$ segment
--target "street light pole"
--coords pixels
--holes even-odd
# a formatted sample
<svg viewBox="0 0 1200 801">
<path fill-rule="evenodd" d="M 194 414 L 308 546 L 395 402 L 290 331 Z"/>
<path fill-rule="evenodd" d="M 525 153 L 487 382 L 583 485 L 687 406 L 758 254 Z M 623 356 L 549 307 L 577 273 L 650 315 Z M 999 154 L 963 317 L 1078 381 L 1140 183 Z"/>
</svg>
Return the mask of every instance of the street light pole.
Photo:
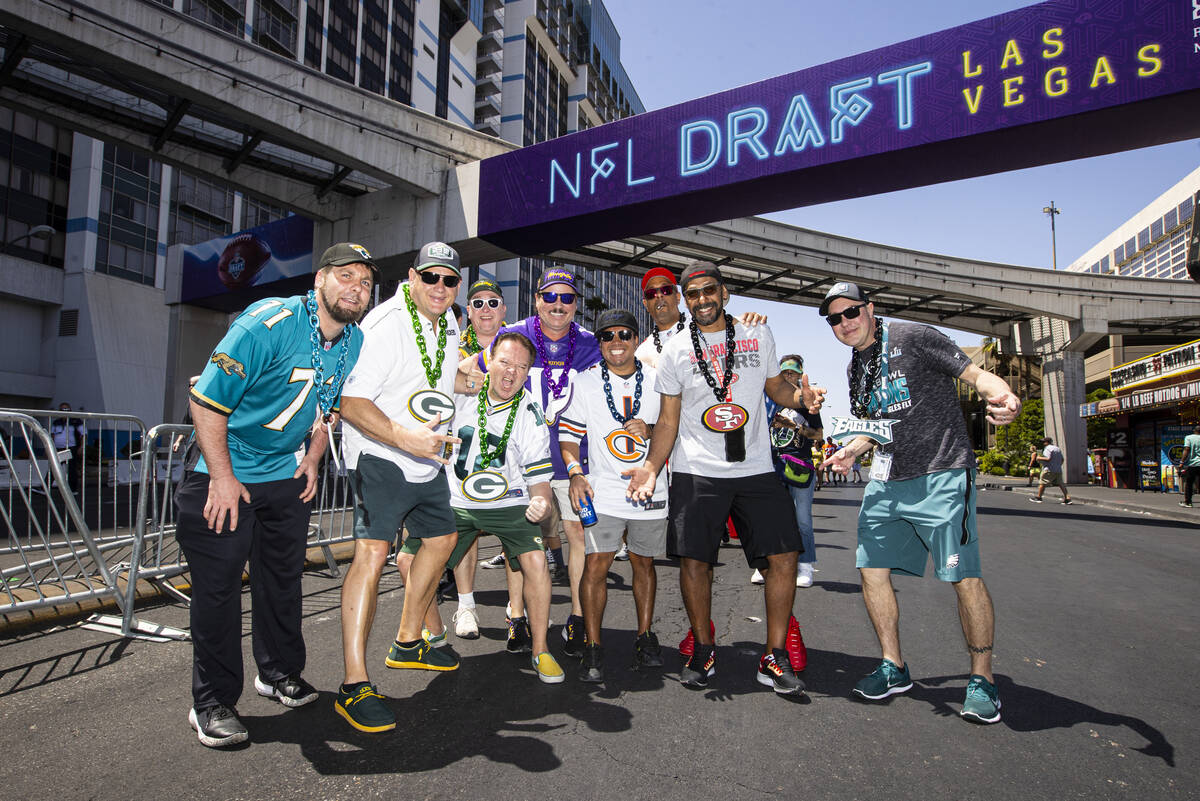
<svg viewBox="0 0 1200 801">
<path fill-rule="evenodd" d="M 1048 207 L 1043 207 L 1043 213 L 1049 215 L 1052 235 L 1052 269 L 1057 270 L 1056 243 L 1055 216 L 1061 213 L 1061 210 L 1055 207 L 1053 199 Z"/>
<path fill-rule="evenodd" d="M 57 234 L 56 229 L 52 226 L 43 224 L 35 226 L 26 233 L 6 242 L 0 243 L 0 253 L 6 252 L 9 247 L 18 243 L 32 239 L 36 239 L 44 241 L 49 239 Z"/>
</svg>

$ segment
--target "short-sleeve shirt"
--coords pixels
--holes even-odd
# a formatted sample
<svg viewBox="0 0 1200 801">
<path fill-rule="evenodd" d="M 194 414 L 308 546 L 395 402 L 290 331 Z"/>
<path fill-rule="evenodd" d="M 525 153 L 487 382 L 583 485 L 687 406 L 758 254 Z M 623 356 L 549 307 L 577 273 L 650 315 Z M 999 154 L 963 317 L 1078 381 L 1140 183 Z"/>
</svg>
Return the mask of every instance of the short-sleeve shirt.
<svg viewBox="0 0 1200 801">
<path fill-rule="evenodd" d="M 480 446 L 483 439 L 479 431 L 478 396 L 456 395 L 455 435 L 463 441 L 451 452 L 452 467 L 446 471 L 451 497 L 451 507 L 463 509 L 488 509 L 529 505 L 528 485 L 550 481 L 552 470 L 549 456 L 550 437 L 540 405 L 525 390 L 509 401 L 493 405 L 489 398 L 485 406 L 487 446 L 489 453 L 499 448 L 510 415 L 515 407 L 516 413 L 507 445 L 487 466 L 483 466 Z"/>
<path fill-rule="evenodd" d="M 638 347 L 635 352 L 635 356 L 645 364 L 656 369 L 660 355 L 660 346 L 664 347 L 669 340 L 681 331 L 686 330 L 688 320 L 687 315 L 681 313 L 680 320 L 674 325 L 665 330 L 657 330 L 658 342 L 656 346 L 654 333 L 647 337 Z"/>
<path fill-rule="evenodd" d="M 744 426 L 745 460 L 737 463 L 725 460 L 725 435 L 709 429 L 703 423 L 704 412 L 718 403 L 715 394 L 700 372 L 691 336 L 687 331 L 671 339 L 664 347 L 659 361 L 656 390 L 664 395 L 681 395 L 681 405 L 678 435 L 670 459 L 671 472 L 713 477 L 741 477 L 773 472 L 763 394 L 766 380 L 779 374 L 773 337 L 766 325 L 748 327 L 735 322 L 734 364 L 733 375 L 726 399 L 746 410 L 748 421 Z M 701 333 L 703 355 L 713 379 L 719 383 L 724 375 L 726 359 L 726 332 L 722 330 L 708 334 Z"/>
<path fill-rule="evenodd" d="M 289 479 L 295 474 L 302 446 L 318 414 L 318 394 L 314 387 L 312 328 L 304 296 L 269 298 L 254 303 L 237 317 L 214 351 L 189 396 L 199 404 L 228 418 L 228 449 L 235 478 L 246 484 Z M 325 383 L 333 384 L 343 342 L 347 348 L 343 373 L 349 375 L 358 360 L 363 340 L 358 327 L 347 327 L 336 341 L 317 348 Z M 207 474 L 207 466 L 202 456 L 194 469 Z"/>
<path fill-rule="evenodd" d="M 444 434 L 452 427 L 454 412 L 453 388 L 458 367 L 459 329 L 452 313 L 447 311 L 442 314 L 447 323 L 447 335 L 438 383 L 431 388 L 418 347 L 412 317 L 407 307 L 402 286 L 395 295 L 368 313 L 361 325 L 364 335 L 362 353 L 344 388 L 344 395 L 372 401 L 389 419 L 406 428 L 423 426 L 440 412 L 441 421 L 435 430 Z M 347 467 L 355 468 L 360 454 L 370 454 L 397 464 L 409 482 L 422 483 L 433 479 L 442 468 L 441 463 L 429 458 L 417 458 L 407 452 L 372 439 L 347 422 L 344 426 L 343 446 Z M 438 346 L 438 323 L 418 314 L 427 356 L 434 365 Z"/>
<path fill-rule="evenodd" d="M 1184 446 L 1189 449 L 1189 458 L 1184 466 L 1191 467 L 1196 467 L 1200 466 L 1200 435 L 1194 434 L 1188 434 L 1184 440 Z"/>
<path fill-rule="evenodd" d="M 1063 455 L 1061 449 L 1052 443 L 1043 448 L 1042 456 L 1048 460 L 1045 464 L 1045 469 L 1054 472 L 1061 472 L 1063 465 Z"/>
<path fill-rule="evenodd" d="M 589 480 L 594 494 L 594 507 L 599 513 L 624 519 L 660 519 L 666 517 L 668 488 L 661 471 L 653 498 L 649 502 L 637 503 L 625 498 L 629 479 L 620 475 L 643 463 L 648 450 L 648 441 L 625 430 L 622 423 L 613 417 L 599 364 L 576 377 L 572 402 L 559 418 L 559 433 L 563 441 L 580 441 L 586 436 L 591 443 Z M 609 370 L 609 385 L 613 404 L 622 416 L 632 415 L 650 425 L 658 421 L 661 397 L 654 389 L 657 371 L 643 364 L 640 393 L 637 372 L 623 378 Z M 636 397 L 638 405 L 636 413 L 632 410 Z"/>
<path fill-rule="evenodd" d="M 943 470 L 973 467 L 975 463 L 971 443 L 959 403 L 955 381 L 971 362 L 961 349 L 942 333 L 928 325 L 888 321 L 888 371 L 883 392 L 872 399 L 868 416 L 897 420 L 893 430 L 894 442 L 879 449 L 894 456 L 888 479 L 904 480 Z M 848 380 L 852 370 L 848 365 Z M 882 408 L 877 404 L 882 397 Z"/>
</svg>

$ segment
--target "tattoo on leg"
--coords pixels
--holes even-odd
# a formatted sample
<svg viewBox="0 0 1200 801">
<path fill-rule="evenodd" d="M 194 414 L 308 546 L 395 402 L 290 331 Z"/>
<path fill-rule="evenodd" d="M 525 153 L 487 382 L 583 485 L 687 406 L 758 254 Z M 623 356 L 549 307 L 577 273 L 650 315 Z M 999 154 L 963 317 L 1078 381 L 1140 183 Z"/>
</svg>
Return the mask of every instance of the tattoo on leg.
<svg viewBox="0 0 1200 801">
<path fill-rule="evenodd" d="M 982 654 L 991 652 L 993 648 L 992 644 L 988 644 L 983 646 L 976 646 L 968 643 L 968 651 L 975 654 Z"/>
</svg>

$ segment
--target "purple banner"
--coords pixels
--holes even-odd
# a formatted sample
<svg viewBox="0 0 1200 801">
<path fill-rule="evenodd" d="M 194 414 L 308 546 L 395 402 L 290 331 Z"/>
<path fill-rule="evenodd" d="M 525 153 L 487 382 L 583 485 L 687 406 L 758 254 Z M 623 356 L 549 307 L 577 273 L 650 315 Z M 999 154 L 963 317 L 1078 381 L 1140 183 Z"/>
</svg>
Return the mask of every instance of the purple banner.
<svg viewBox="0 0 1200 801">
<path fill-rule="evenodd" d="M 191 302 L 228 293 L 243 295 L 244 291 L 313 272 L 313 222 L 307 218 L 295 215 L 240 232 L 231 236 L 218 238 L 185 248 L 183 255 L 181 301 Z"/>
<path fill-rule="evenodd" d="M 577 133 L 481 161 L 480 237 L 524 255 L 609 239 L 1146 146 L 1200 135 L 1200 4 L 1195 0 L 1056 0 Z"/>
</svg>

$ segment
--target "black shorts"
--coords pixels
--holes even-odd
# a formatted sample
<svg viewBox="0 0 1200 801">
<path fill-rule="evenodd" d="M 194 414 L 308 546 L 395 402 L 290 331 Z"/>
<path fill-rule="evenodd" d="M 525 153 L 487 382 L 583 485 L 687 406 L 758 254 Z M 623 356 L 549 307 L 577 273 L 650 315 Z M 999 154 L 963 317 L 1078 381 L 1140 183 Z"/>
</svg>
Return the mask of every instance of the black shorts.
<svg viewBox="0 0 1200 801">
<path fill-rule="evenodd" d="M 792 499 L 786 488 L 773 472 L 748 477 L 720 479 L 674 472 L 670 476 L 667 552 L 672 557 L 687 558 L 716 565 L 727 518 L 733 518 L 748 565 L 758 569 L 766 568 L 768 555 L 803 551 Z"/>
<path fill-rule="evenodd" d="M 432 480 L 421 483 L 410 483 L 399 466 L 392 462 L 369 454 L 361 454 L 356 469 L 350 471 L 351 483 L 355 497 L 354 535 L 356 539 L 394 540 L 403 524 L 411 538 L 435 537 L 457 532 L 455 518 L 450 506 L 449 486 L 443 473 L 439 472 Z"/>
</svg>

